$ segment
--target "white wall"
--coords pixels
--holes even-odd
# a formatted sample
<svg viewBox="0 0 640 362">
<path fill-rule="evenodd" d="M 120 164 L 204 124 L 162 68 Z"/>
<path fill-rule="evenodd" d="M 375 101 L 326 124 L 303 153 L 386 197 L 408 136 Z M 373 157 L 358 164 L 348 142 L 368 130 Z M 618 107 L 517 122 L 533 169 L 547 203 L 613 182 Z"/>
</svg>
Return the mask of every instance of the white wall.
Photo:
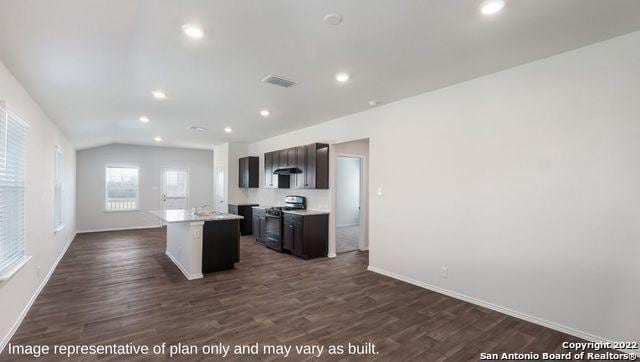
<svg viewBox="0 0 640 362">
<path fill-rule="evenodd" d="M 286 147 L 319 141 L 333 143 L 365 138 L 370 139 L 370 267 L 426 286 L 501 307 L 585 337 L 615 340 L 640 340 L 640 288 L 640 241 L 640 104 L 639 100 L 640 31 L 628 35 L 532 63 L 249 145 L 251 155 Z M 328 190 L 304 193 L 313 205 L 331 204 Z M 250 198 L 261 200 L 274 196 L 272 190 L 259 189 L 250 191 Z M 449 278 L 440 278 L 440 267 L 448 266 Z"/>
<path fill-rule="evenodd" d="M 221 167 L 225 170 L 223 197 L 224 205 L 223 210 L 228 210 L 228 203 L 239 202 L 245 202 L 248 198 L 248 190 L 244 188 L 239 188 L 239 158 L 248 156 L 248 144 L 244 143 L 226 143 L 214 146 L 214 167 Z M 217 185 L 214 183 L 214 192 Z"/>
<path fill-rule="evenodd" d="M 336 189 L 337 198 L 336 205 L 336 226 L 343 226 L 358 225 L 360 217 L 360 173 L 361 161 L 359 158 L 347 157 L 337 157 L 336 178 L 337 178 Z"/>
<path fill-rule="evenodd" d="M 5 101 L 18 115 L 30 124 L 28 135 L 25 201 L 26 212 L 25 217 L 25 242 L 26 254 L 32 257 L 29 262 L 6 282 L 0 285 L 0 351 L 4 347 L 26 313 L 28 308 L 57 262 L 75 235 L 76 231 L 75 196 L 75 180 L 76 158 L 75 150 L 64 136 L 2 63 L 0 63 L 0 99 Z M 59 146 L 64 152 L 63 175 L 63 214 L 65 227 L 57 233 L 53 233 L 53 158 L 55 146 Z"/>
<path fill-rule="evenodd" d="M 189 168 L 189 207 L 205 204 L 213 205 L 213 151 L 176 148 L 114 144 L 77 151 L 77 189 L 78 231 L 85 231 L 160 226 L 162 221 L 150 214 L 150 210 L 161 209 L 161 170 L 166 167 Z M 140 211 L 105 212 L 105 169 L 106 165 L 131 165 L 139 167 L 139 193 Z"/>
</svg>

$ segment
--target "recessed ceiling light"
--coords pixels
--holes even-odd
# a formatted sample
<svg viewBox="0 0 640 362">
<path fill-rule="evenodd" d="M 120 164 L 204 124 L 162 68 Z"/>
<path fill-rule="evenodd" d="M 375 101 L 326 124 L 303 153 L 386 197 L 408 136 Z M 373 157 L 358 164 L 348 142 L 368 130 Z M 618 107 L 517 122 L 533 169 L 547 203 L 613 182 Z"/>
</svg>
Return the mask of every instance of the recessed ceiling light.
<svg viewBox="0 0 640 362">
<path fill-rule="evenodd" d="M 146 116 L 141 116 L 139 119 L 140 122 L 145 123 L 147 123 L 151 120 Z"/>
<path fill-rule="evenodd" d="M 339 25 L 342 21 L 342 16 L 339 16 L 341 15 L 334 13 L 330 13 L 332 14 L 327 14 L 324 18 L 325 23 L 329 25 Z"/>
<path fill-rule="evenodd" d="M 156 136 L 154 139 L 154 141 L 158 142 L 162 142 L 163 140 L 163 138 L 159 136 Z"/>
<path fill-rule="evenodd" d="M 207 128 L 198 126 L 191 126 L 188 128 L 194 131 L 202 132 L 207 130 Z"/>
<path fill-rule="evenodd" d="M 198 39 L 202 38 L 204 35 L 204 30 L 199 25 L 193 24 L 186 24 L 182 26 L 182 29 L 185 34 L 191 38 Z"/>
<path fill-rule="evenodd" d="M 233 130 L 229 127 L 225 127 L 224 130 L 226 133 L 231 133 L 232 131 Z"/>
<path fill-rule="evenodd" d="M 505 5 L 505 1 L 503 0 L 490 0 L 483 2 L 481 6 L 481 13 L 485 15 L 491 15 L 495 14 L 499 12 L 503 9 Z"/>
<path fill-rule="evenodd" d="M 166 95 L 163 91 L 159 90 L 153 90 L 152 93 L 153 97 L 160 100 L 166 99 L 167 96 Z"/>
<path fill-rule="evenodd" d="M 374 107 L 378 106 L 382 104 L 382 102 L 377 100 L 370 100 L 368 103 L 370 107 Z"/>
<path fill-rule="evenodd" d="M 263 117 L 268 117 L 270 115 L 270 111 L 265 109 L 260 111 L 260 115 Z"/>
<path fill-rule="evenodd" d="M 350 76 L 348 73 L 344 73 L 344 72 L 342 73 L 337 73 L 335 76 L 336 81 L 340 82 L 341 83 L 345 83 L 350 80 Z"/>
</svg>

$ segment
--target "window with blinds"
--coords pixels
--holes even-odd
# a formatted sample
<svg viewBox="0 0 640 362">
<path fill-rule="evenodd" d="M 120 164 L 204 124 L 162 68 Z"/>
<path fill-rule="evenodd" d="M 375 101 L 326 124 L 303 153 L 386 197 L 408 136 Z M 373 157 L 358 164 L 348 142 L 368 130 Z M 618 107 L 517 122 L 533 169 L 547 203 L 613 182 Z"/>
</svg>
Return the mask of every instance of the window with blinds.
<svg viewBox="0 0 640 362">
<path fill-rule="evenodd" d="M 62 151 L 59 147 L 55 147 L 54 152 L 54 231 L 60 231 L 64 227 L 63 220 L 63 206 L 62 197 L 63 159 L 63 155 Z"/>
<path fill-rule="evenodd" d="M 110 211 L 117 211 L 138 210 L 138 167 L 128 167 L 106 166 L 106 191 L 105 210 Z"/>
<path fill-rule="evenodd" d="M 25 216 L 25 206 L 24 202 L 25 196 L 25 174 L 27 131 L 27 124 L 10 111 L 4 102 L 0 102 L 0 273 L 10 268 L 24 258 Z"/>
</svg>

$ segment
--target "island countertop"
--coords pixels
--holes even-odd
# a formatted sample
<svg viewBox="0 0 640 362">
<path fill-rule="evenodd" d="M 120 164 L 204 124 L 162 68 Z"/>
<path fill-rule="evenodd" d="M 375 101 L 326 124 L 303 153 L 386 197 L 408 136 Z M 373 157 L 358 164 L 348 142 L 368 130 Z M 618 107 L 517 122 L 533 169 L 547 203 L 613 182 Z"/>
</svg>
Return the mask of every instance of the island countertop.
<svg viewBox="0 0 640 362">
<path fill-rule="evenodd" d="M 227 220 L 240 220 L 245 218 L 242 216 L 225 213 L 210 211 L 197 214 L 192 213 L 192 209 L 177 209 L 175 210 L 152 210 L 150 213 L 169 223 L 192 222 L 218 221 Z"/>
</svg>

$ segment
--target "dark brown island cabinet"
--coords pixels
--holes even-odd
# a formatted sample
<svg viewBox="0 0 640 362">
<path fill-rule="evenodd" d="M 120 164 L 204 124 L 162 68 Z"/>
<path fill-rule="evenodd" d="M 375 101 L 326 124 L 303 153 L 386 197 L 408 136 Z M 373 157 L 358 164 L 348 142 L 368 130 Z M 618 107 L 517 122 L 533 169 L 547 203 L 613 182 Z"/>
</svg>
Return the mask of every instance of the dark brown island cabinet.
<svg viewBox="0 0 640 362">
<path fill-rule="evenodd" d="M 242 236 L 249 235 L 253 234 L 253 217 L 252 206 L 258 206 L 258 204 L 246 203 L 230 203 L 228 207 L 228 212 L 231 214 L 239 215 L 244 217 L 244 219 L 240 220 L 240 233 Z"/>
<path fill-rule="evenodd" d="M 290 188 L 292 184 L 297 189 L 329 189 L 329 144 L 315 143 L 309 145 L 301 146 L 265 153 L 264 158 L 265 187 L 270 188 Z M 296 170 L 289 174 L 274 174 L 275 171 L 280 169 Z"/>
<path fill-rule="evenodd" d="M 298 257 L 305 259 L 309 259 L 321 257 L 326 257 L 328 253 L 328 214 L 302 215 L 285 212 L 284 217 L 283 244 L 283 249 Z"/>
<path fill-rule="evenodd" d="M 202 273 L 209 273 L 233 268 L 235 263 L 239 262 L 239 258 L 240 236 L 238 232 L 239 224 L 238 220 L 223 220 L 219 221 L 206 221 L 203 226 L 202 245 Z"/>
<path fill-rule="evenodd" d="M 252 217 L 253 225 L 253 233 L 258 243 L 264 245 L 266 241 L 265 228 L 266 217 L 266 213 L 264 208 L 257 207 L 253 207 Z"/>
<path fill-rule="evenodd" d="M 239 159 L 239 188 L 259 188 L 259 157 L 250 156 L 248 157 L 244 157 Z"/>
</svg>

